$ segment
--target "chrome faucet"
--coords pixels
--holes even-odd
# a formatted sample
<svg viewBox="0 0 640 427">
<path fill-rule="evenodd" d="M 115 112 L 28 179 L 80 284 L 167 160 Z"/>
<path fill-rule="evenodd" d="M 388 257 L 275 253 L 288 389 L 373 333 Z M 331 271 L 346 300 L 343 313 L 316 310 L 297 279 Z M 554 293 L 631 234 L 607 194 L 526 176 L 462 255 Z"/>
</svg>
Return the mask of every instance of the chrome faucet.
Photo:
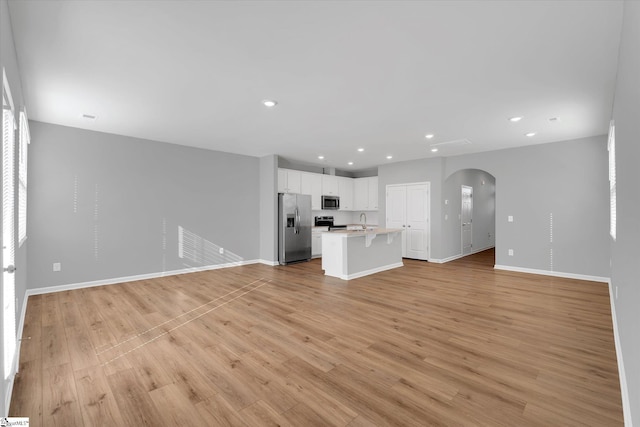
<svg viewBox="0 0 640 427">
<path fill-rule="evenodd" d="M 362 226 L 364 231 L 365 230 L 367 229 L 366 223 L 367 223 L 366 215 L 363 211 L 360 216 L 361 223 L 364 215 L 364 222 Z"/>
</svg>

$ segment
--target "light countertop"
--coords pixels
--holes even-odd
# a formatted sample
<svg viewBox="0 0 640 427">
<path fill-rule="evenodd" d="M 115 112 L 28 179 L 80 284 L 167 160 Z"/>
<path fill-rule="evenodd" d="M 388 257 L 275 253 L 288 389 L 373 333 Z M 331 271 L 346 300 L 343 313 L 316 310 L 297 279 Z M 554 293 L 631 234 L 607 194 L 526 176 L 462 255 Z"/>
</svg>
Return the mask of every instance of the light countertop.
<svg viewBox="0 0 640 427">
<path fill-rule="evenodd" d="M 369 235 L 383 234 L 387 234 L 399 232 L 403 232 L 403 229 L 391 228 L 369 228 L 366 230 L 337 230 L 322 232 L 325 234 L 336 235 L 342 237 L 353 237 Z"/>
</svg>

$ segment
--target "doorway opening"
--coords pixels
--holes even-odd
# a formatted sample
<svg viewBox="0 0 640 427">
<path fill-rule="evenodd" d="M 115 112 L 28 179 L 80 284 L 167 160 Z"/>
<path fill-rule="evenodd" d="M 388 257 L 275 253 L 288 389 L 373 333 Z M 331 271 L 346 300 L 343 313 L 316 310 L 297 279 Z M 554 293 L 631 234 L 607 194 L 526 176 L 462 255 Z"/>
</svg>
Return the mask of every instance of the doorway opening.
<svg viewBox="0 0 640 427">
<path fill-rule="evenodd" d="M 476 254 L 495 248 L 496 238 L 495 234 L 496 226 L 495 206 L 496 192 L 496 178 L 488 172 L 478 169 L 463 169 L 455 172 L 446 178 L 443 185 L 442 197 L 444 201 L 442 208 L 442 233 L 441 237 L 443 263 Z M 480 257 L 494 264 L 495 257 L 489 261 L 487 257 Z"/>
<path fill-rule="evenodd" d="M 461 238 L 462 256 L 470 255 L 473 251 L 473 187 L 462 185 L 461 188 Z"/>
</svg>

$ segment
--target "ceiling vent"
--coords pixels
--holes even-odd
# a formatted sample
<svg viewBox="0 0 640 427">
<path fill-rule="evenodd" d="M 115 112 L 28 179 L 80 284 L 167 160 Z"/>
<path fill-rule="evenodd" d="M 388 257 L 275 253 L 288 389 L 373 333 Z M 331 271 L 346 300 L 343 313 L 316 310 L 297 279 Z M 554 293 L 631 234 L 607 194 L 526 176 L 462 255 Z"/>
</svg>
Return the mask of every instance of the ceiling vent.
<svg viewBox="0 0 640 427">
<path fill-rule="evenodd" d="M 471 144 L 471 143 L 472 142 L 467 139 L 456 139 L 458 140 L 453 140 L 444 142 L 436 143 L 429 145 L 432 147 L 441 147 L 448 146 L 446 147 L 455 146 L 459 146 Z"/>
</svg>

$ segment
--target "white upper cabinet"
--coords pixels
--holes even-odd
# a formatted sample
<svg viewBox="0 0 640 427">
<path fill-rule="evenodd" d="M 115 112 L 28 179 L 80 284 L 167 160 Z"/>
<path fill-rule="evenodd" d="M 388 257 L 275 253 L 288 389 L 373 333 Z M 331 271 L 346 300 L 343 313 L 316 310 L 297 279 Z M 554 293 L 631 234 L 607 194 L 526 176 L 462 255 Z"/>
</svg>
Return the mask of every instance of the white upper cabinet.
<svg viewBox="0 0 640 427">
<path fill-rule="evenodd" d="M 301 193 L 301 176 L 302 172 L 293 170 L 283 169 L 278 169 L 278 192 L 283 193 Z"/>
<path fill-rule="evenodd" d="M 378 176 L 368 178 L 368 210 L 378 210 Z"/>
<path fill-rule="evenodd" d="M 352 178 L 344 177 L 337 177 L 338 183 L 338 194 L 340 198 L 340 210 L 354 210 L 353 204 L 354 186 Z"/>
<path fill-rule="evenodd" d="M 322 174 L 322 195 L 333 195 L 338 196 L 338 184 L 337 177 L 333 175 L 328 175 Z"/>
<path fill-rule="evenodd" d="M 378 177 L 356 178 L 343 177 L 278 168 L 278 193 L 298 193 L 311 195 L 312 205 L 312 210 L 321 210 L 321 195 L 340 196 L 340 210 L 349 211 L 366 211 L 378 210 Z"/>
<path fill-rule="evenodd" d="M 368 182 L 367 178 L 355 178 L 354 181 L 354 210 L 367 210 L 368 202 Z"/>
<path fill-rule="evenodd" d="M 378 210 L 378 177 L 369 177 L 367 178 L 358 178 L 354 179 L 354 206 L 353 210 Z"/>
<path fill-rule="evenodd" d="M 322 182 L 321 174 L 303 172 L 301 174 L 301 193 L 311 195 L 312 206 L 311 207 L 312 210 L 321 210 Z"/>
</svg>

